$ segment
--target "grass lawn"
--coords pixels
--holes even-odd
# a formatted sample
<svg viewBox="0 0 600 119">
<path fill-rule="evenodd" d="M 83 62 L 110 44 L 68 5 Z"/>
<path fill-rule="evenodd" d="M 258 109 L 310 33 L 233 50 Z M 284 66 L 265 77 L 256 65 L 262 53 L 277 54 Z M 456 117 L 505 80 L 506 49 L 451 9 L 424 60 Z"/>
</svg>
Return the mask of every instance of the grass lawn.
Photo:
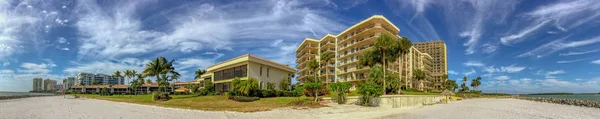
<svg viewBox="0 0 600 119">
<path fill-rule="evenodd" d="M 178 108 L 191 109 L 213 111 L 226 111 L 249 112 L 264 111 L 271 110 L 276 108 L 292 106 L 315 107 L 321 107 L 321 105 L 315 102 L 310 102 L 308 98 L 304 97 L 284 97 L 262 98 L 259 100 L 252 102 L 239 102 L 227 99 L 227 96 L 207 96 L 185 95 L 172 95 L 172 99 L 167 101 L 152 101 L 152 95 L 141 95 L 133 96 L 129 97 L 129 95 L 117 96 L 119 95 L 107 96 L 100 96 L 96 94 L 72 94 L 88 98 L 112 101 L 119 102 L 123 102 L 157 106 Z M 302 103 L 295 103 L 297 102 L 304 102 Z"/>
</svg>

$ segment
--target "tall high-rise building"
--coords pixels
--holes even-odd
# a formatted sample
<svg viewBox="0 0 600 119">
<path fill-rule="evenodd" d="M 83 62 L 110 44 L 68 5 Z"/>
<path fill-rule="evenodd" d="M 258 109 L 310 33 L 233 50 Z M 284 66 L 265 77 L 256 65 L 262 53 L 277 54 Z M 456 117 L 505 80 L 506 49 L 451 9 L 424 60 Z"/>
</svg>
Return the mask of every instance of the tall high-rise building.
<svg viewBox="0 0 600 119">
<path fill-rule="evenodd" d="M 443 82 L 447 80 L 448 79 L 443 78 L 443 75 L 448 75 L 447 52 L 446 44 L 441 40 L 435 40 L 437 41 L 427 42 L 423 42 L 415 43 L 415 47 L 420 51 L 427 53 L 433 58 L 432 63 L 433 68 L 432 69 L 432 80 L 434 83 L 434 88 L 439 89 L 443 88 L 441 86 Z"/>
<path fill-rule="evenodd" d="M 102 74 L 96 74 L 80 72 L 75 78 L 75 85 L 115 85 L 124 84 L 124 78 L 122 77 L 118 77 L 110 75 Z"/>
<path fill-rule="evenodd" d="M 33 80 L 33 84 L 32 89 L 33 87 L 32 91 L 43 91 L 43 79 L 41 78 L 34 78 Z"/>
<path fill-rule="evenodd" d="M 57 83 L 56 80 L 46 79 L 45 81 L 44 79 L 44 84 L 43 88 L 44 86 L 44 91 L 54 91 L 54 88 Z"/>
<path fill-rule="evenodd" d="M 359 65 L 359 58 L 363 55 L 364 51 L 371 49 L 378 38 L 384 34 L 396 40 L 403 38 L 397 35 L 401 30 L 384 17 L 380 15 L 375 15 L 356 24 L 336 35 L 328 34 L 319 40 L 311 38 L 307 38 L 300 44 L 296 50 L 296 60 L 298 72 L 298 81 L 303 82 L 307 76 L 312 76 L 316 74 L 326 79 L 326 83 L 335 82 L 353 82 L 353 90 L 359 81 L 368 79 L 369 68 Z M 403 88 L 415 88 L 421 90 L 425 90 L 429 88 L 432 74 L 434 57 L 426 52 L 423 52 L 413 46 L 404 57 L 399 57 L 397 61 L 388 65 L 386 69 L 395 73 L 405 82 Z M 425 80 L 415 80 L 413 73 L 417 69 L 422 71 L 427 74 Z M 318 60 L 320 68 L 316 71 L 312 71 L 308 68 L 309 60 Z M 328 62 L 321 61 L 320 55 L 327 52 L 334 54 L 334 57 Z"/>
<path fill-rule="evenodd" d="M 64 79 L 63 80 L 63 89 L 67 90 L 71 89 L 71 87 L 75 85 L 75 77 L 68 77 Z"/>
</svg>

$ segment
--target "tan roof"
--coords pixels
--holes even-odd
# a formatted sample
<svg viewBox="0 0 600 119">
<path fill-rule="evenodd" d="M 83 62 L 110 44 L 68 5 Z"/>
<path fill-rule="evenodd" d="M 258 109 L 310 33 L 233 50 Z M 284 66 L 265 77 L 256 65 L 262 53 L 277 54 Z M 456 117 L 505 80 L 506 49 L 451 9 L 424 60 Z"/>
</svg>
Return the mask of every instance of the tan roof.
<svg viewBox="0 0 600 119">
<path fill-rule="evenodd" d="M 179 87 L 181 88 L 176 89 L 175 92 L 186 92 L 190 90 L 184 87 Z"/>
<path fill-rule="evenodd" d="M 208 69 L 215 66 L 238 59 L 246 57 L 251 57 L 259 59 L 265 61 L 281 66 L 285 68 L 287 68 L 287 70 L 291 70 L 292 72 L 296 70 L 295 69 L 287 65 L 286 65 L 276 62 L 260 57 L 253 55 L 249 54 L 245 54 L 247 55 L 244 55 L 234 58 L 228 60 L 212 65 L 207 68 Z"/>
<path fill-rule="evenodd" d="M 182 84 L 198 84 L 199 82 L 198 83 L 195 79 L 195 81 L 185 82 L 176 82 L 172 83 L 175 85 Z"/>
</svg>

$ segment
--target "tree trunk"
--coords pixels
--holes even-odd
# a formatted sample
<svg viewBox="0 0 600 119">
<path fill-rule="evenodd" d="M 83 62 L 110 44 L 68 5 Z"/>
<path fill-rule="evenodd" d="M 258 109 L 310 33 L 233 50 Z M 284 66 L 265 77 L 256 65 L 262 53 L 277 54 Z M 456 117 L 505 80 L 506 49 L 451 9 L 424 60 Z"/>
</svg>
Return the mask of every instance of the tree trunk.
<svg viewBox="0 0 600 119">
<path fill-rule="evenodd" d="M 386 68 L 385 51 L 383 51 L 382 55 L 383 71 L 383 90 L 382 88 L 383 92 L 383 95 L 386 95 L 386 70 L 387 70 Z"/>
<path fill-rule="evenodd" d="M 315 90 L 315 94 L 314 92 L 315 96 L 315 97 L 314 101 L 317 102 L 318 100 L 317 101 L 318 97 L 318 90 Z"/>
</svg>

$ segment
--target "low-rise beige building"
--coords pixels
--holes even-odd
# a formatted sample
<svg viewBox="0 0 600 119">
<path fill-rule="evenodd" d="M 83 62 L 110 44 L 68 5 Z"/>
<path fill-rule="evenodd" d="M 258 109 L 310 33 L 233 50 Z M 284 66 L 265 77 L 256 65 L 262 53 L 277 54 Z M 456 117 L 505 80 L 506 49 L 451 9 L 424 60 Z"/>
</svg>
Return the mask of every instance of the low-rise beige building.
<svg viewBox="0 0 600 119">
<path fill-rule="evenodd" d="M 207 68 L 207 72 L 201 76 L 200 80 L 208 80 L 212 81 L 215 87 L 215 91 L 221 92 L 225 92 L 231 90 L 231 83 L 234 78 L 239 78 L 243 80 L 254 79 L 258 81 L 261 89 L 266 89 L 267 83 L 273 83 L 276 89 L 279 89 L 278 85 L 285 80 L 290 81 L 294 75 L 295 71 L 292 67 L 262 58 L 254 55 L 247 54 L 218 63 Z M 205 86 L 202 84 L 200 85 L 203 87 Z"/>
</svg>

